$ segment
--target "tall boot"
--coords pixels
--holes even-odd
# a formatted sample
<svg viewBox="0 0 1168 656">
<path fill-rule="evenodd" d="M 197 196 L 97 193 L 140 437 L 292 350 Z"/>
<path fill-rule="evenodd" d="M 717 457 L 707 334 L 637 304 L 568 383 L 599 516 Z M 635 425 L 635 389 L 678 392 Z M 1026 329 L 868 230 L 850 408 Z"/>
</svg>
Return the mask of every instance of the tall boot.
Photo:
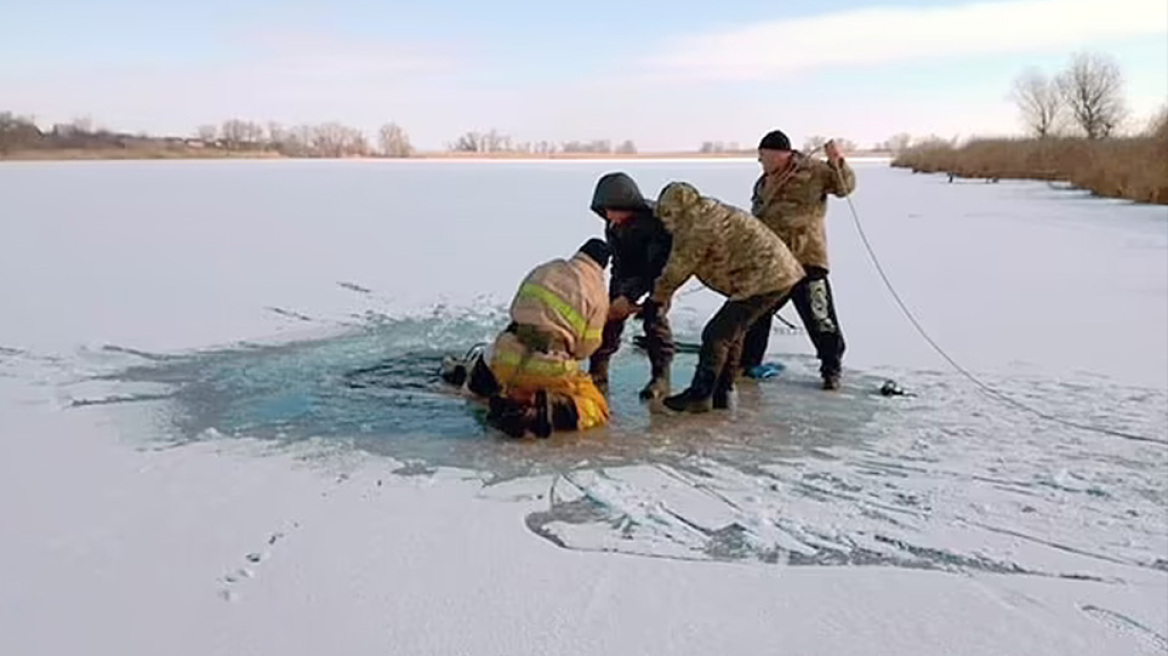
<svg viewBox="0 0 1168 656">
<path fill-rule="evenodd" d="M 741 370 L 740 362 L 747 345 L 746 337 L 747 333 L 743 332 L 740 336 L 735 337 L 731 343 L 727 353 L 727 357 L 716 383 L 713 396 L 713 408 L 718 409 L 730 409 L 736 380 Z M 770 329 L 769 312 L 764 315 L 769 318 L 764 322 Z"/>
<path fill-rule="evenodd" d="M 662 399 L 670 395 L 671 388 L 671 369 L 669 360 L 663 355 L 655 352 L 651 356 L 651 381 L 640 391 L 640 400 L 647 401 Z"/>
<path fill-rule="evenodd" d="M 736 367 L 726 366 L 721 374 L 718 378 L 715 384 L 712 396 L 712 407 L 715 409 L 730 409 L 735 388 L 734 383 L 736 376 Z"/>
<path fill-rule="evenodd" d="M 645 325 L 645 346 L 651 367 L 651 380 L 641 391 L 639 396 L 642 401 L 649 401 L 662 399 L 670 395 L 671 389 L 671 366 L 674 349 L 672 342 L 670 329 L 667 320 L 662 317 L 656 317 Z"/>
<path fill-rule="evenodd" d="M 663 402 L 666 407 L 677 412 L 687 412 L 698 413 L 710 411 L 713 406 L 713 397 L 716 375 L 712 370 L 699 364 L 690 387 L 679 394 L 665 398 Z"/>
</svg>

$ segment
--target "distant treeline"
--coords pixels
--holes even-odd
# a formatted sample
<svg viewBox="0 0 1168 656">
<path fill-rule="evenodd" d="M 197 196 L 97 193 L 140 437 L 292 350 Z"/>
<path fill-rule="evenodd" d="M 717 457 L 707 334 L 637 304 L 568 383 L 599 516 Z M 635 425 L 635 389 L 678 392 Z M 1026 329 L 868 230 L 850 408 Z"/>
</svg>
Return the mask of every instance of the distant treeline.
<svg viewBox="0 0 1168 656">
<path fill-rule="evenodd" d="M 382 125 L 373 141 L 360 129 L 336 122 L 288 127 L 272 122 L 265 124 L 234 119 L 215 125 L 202 125 L 189 137 L 165 137 L 117 132 L 93 127 L 91 120 L 82 119 L 41 129 L 32 118 L 17 116 L 9 112 L 0 112 L 0 156 L 19 154 L 50 157 L 57 153 L 69 153 L 82 156 L 89 152 L 112 156 L 119 152 L 149 156 L 199 156 L 201 150 L 208 156 L 235 154 L 253 156 L 264 154 L 288 157 L 410 157 L 418 154 L 405 130 L 393 122 Z M 518 154 L 550 155 L 555 154 L 637 154 L 637 147 L 630 139 L 616 145 L 609 140 L 518 142 L 494 129 L 485 132 L 469 131 L 446 145 L 449 153 Z"/>
<path fill-rule="evenodd" d="M 1063 181 L 1101 196 L 1168 205 L 1168 106 L 1143 129 L 1121 134 L 1120 127 L 1128 119 L 1121 73 L 1111 58 L 1091 53 L 1075 54 L 1067 68 L 1052 78 L 1030 69 L 1016 79 L 1012 93 L 1030 137 L 1022 139 L 973 139 L 963 144 L 934 137 L 914 143 L 900 143 L 891 166 L 910 168 L 915 172 L 942 172 L 954 177 L 983 178 L 989 180 L 1009 178 Z"/>
<path fill-rule="evenodd" d="M 407 156 L 413 151 L 403 130 L 392 124 L 384 125 L 379 136 L 384 150 L 378 153 L 361 131 L 335 122 L 286 128 L 274 123 L 264 126 L 251 122 L 230 119 L 218 126 L 202 126 L 192 137 L 154 136 L 142 133 L 131 134 L 93 127 L 90 121 L 83 119 L 66 124 L 56 124 L 44 131 L 31 118 L 15 116 L 10 112 L 0 112 L 0 156 L 22 154 L 52 156 L 57 152 L 85 156 L 89 153 L 117 157 L 119 152 L 129 155 L 154 156 L 244 156 L 329 157 L 364 156 Z"/>
<path fill-rule="evenodd" d="M 191 136 L 154 136 L 142 133 L 132 134 L 94 127 L 91 120 L 81 119 L 43 129 L 31 118 L 0 111 L 0 156 L 55 158 L 88 157 L 216 157 L 224 156 L 319 157 L 411 157 L 428 155 L 415 150 L 405 129 L 392 122 L 383 124 L 373 140 L 360 129 L 335 122 L 287 127 L 275 122 L 261 123 L 234 119 L 198 127 Z M 462 154 L 496 156 L 583 156 L 598 155 L 635 156 L 640 152 L 632 140 L 617 142 L 606 139 L 559 141 L 518 141 L 496 129 L 483 131 L 468 131 L 445 145 L 444 154 L 454 156 Z M 692 153 L 710 155 L 754 155 L 754 146 L 741 147 L 737 142 L 706 141 L 696 145 Z M 803 143 L 804 151 L 815 150 L 828 140 L 814 135 Z M 901 135 L 866 152 L 883 151 L 910 137 Z M 841 139 L 837 141 L 845 152 L 864 152 L 851 140 Z"/>
</svg>

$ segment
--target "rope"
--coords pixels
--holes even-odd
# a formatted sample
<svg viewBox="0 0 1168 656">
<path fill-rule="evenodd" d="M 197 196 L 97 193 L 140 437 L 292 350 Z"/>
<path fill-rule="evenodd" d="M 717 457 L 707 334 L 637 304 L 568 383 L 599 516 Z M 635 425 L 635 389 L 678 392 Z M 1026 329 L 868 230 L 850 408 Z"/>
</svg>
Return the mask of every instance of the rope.
<svg viewBox="0 0 1168 656">
<path fill-rule="evenodd" d="M 929 345 L 955 369 L 990 396 L 1047 420 L 1069 427 L 1131 440 L 1159 444 L 1168 446 L 1168 440 L 1138 435 L 1117 430 L 1073 422 L 1040 410 L 1008 396 L 980 380 L 949 356 L 927 333 L 901 299 L 885 273 L 863 229 L 857 212 L 849 194 L 845 199 L 850 209 L 853 220 L 863 243 L 876 269 L 893 298 L 907 318 Z M 843 177 L 837 167 L 836 174 L 843 187 Z"/>
</svg>

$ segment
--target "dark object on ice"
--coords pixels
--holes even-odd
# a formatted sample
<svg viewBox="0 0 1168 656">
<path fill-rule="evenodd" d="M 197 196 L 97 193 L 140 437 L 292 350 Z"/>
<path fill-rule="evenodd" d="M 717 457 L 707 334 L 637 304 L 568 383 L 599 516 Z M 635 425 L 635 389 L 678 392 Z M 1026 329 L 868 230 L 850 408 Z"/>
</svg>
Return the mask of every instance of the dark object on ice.
<svg viewBox="0 0 1168 656">
<path fill-rule="evenodd" d="M 906 396 L 909 394 L 894 380 L 889 379 L 884 381 L 884 382 L 880 389 L 880 394 L 887 397 L 892 396 Z"/>
<path fill-rule="evenodd" d="M 686 353 L 696 353 L 700 352 L 700 343 L 677 341 L 673 341 L 675 352 Z M 649 341 L 644 335 L 634 335 L 632 340 L 635 347 L 643 351 L 648 351 L 650 346 Z"/>
</svg>

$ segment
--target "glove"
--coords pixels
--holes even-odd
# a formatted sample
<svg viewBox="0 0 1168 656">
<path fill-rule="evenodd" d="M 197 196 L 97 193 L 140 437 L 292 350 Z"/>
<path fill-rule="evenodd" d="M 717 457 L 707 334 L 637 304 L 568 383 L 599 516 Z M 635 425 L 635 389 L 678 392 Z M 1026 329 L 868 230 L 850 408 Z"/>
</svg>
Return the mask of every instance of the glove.
<svg viewBox="0 0 1168 656">
<path fill-rule="evenodd" d="M 657 322 L 661 316 L 664 316 L 668 311 L 668 304 L 660 304 L 651 297 L 646 299 L 641 306 L 641 310 L 638 316 L 647 324 L 651 324 Z"/>
</svg>

